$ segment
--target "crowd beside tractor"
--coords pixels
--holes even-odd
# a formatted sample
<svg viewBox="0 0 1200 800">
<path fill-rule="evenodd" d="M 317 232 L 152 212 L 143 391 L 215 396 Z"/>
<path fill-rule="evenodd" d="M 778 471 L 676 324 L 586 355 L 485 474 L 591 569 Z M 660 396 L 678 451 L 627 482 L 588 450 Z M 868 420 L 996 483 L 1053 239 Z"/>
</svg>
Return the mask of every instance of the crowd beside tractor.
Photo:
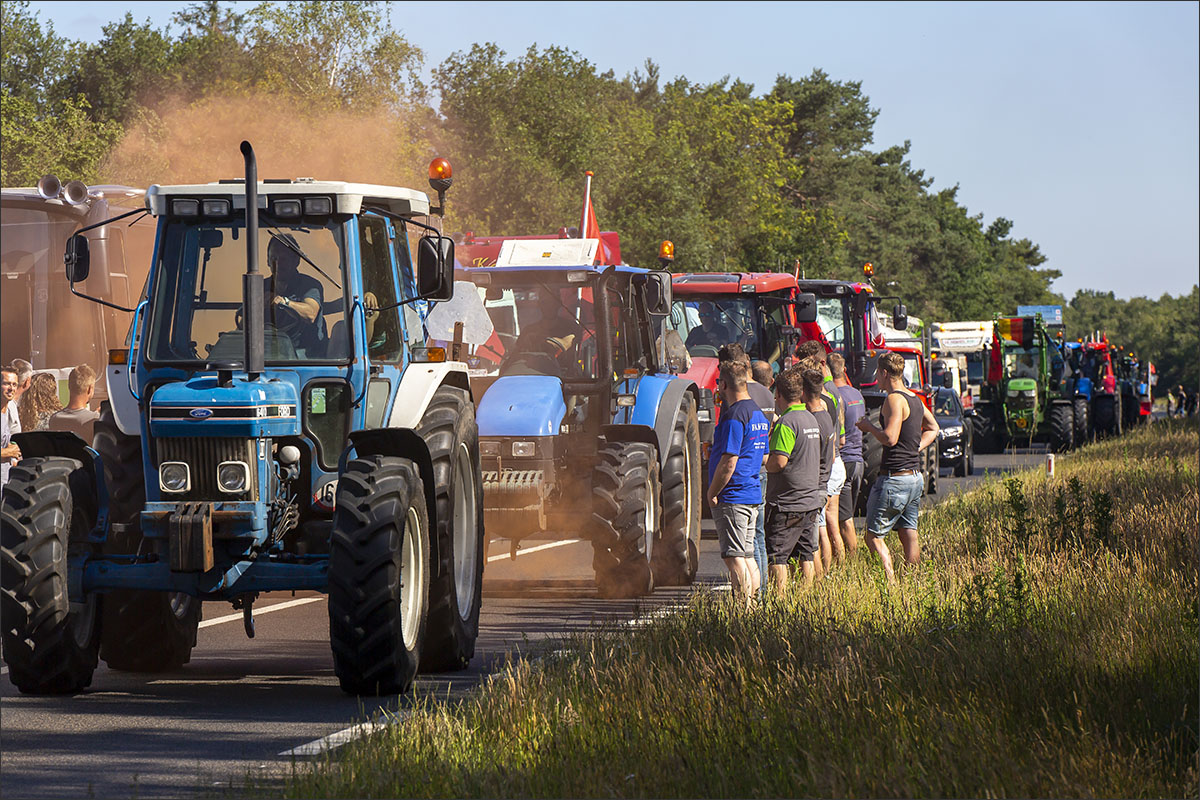
<svg viewBox="0 0 1200 800">
<path fill-rule="evenodd" d="M 899 298 L 877 294 L 870 263 L 858 281 L 811 280 L 794 273 L 670 273 L 675 246 L 664 240 L 656 269 L 626 265 L 617 233 L 600 230 L 587 190 L 580 224 L 551 236 L 446 235 L 442 228 L 452 169 L 441 157 L 429 165 L 436 206 L 422 190 L 309 179 L 259 181 L 253 147 L 243 142 L 244 178 L 207 184 L 93 188 L 45 178 L 36 189 L 5 190 L 5 209 L 31 244 L 11 259 L 30 298 L 60 298 L 55 315 L 32 306 L 13 341 L 31 357 L 3 371 L 3 656 L 23 693 L 73 693 L 89 685 L 100 659 L 114 669 L 160 673 L 189 661 L 204 601 L 230 601 L 254 637 L 254 602 L 265 591 L 327 592 L 333 666 L 343 690 L 358 694 L 403 693 L 419 671 L 463 670 L 475 654 L 486 556 L 580 538 L 591 545 L 596 591 L 605 598 L 634 598 L 696 580 L 703 516 L 711 516 L 735 595 L 742 602 L 819 579 L 857 551 L 861 517 L 867 546 L 894 580 L 887 534 L 897 531 L 907 563 L 919 561 L 918 507 L 946 464 L 962 475 L 974 471 L 974 452 L 1044 441 L 1059 452 L 1150 418 L 1154 365 L 1112 348 L 1104 336 L 1067 344 L 1037 314 L 1002 317 L 966 330 L 978 341 L 965 347 L 912 318 Z M 1176 392 L 1173 410 L 1196 405 Z M 103 351 L 102 375 L 86 362 Z M 6 305 L 5 326 L 21 315 Z"/>
</svg>

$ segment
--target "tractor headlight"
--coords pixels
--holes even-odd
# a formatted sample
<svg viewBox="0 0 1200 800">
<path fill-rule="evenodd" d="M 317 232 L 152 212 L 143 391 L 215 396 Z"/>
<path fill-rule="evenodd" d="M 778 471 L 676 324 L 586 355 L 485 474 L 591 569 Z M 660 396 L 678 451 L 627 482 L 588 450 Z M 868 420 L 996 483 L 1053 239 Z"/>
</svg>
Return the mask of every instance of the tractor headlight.
<svg viewBox="0 0 1200 800">
<path fill-rule="evenodd" d="M 245 492 L 249 485 L 249 467 L 246 463 L 238 461 L 227 461 L 219 464 L 217 470 L 217 480 L 219 489 L 223 492 L 233 494 Z"/>
<path fill-rule="evenodd" d="M 160 490 L 169 493 L 184 493 L 190 490 L 190 469 L 187 463 L 181 462 L 164 462 L 159 467 Z"/>
<path fill-rule="evenodd" d="M 480 452 L 482 456 L 489 457 L 495 457 L 500 455 L 500 442 L 494 441 L 480 441 Z"/>
<path fill-rule="evenodd" d="M 531 457 L 536 455 L 536 446 L 534 442 L 528 441 L 513 441 L 511 453 L 515 457 Z"/>
</svg>

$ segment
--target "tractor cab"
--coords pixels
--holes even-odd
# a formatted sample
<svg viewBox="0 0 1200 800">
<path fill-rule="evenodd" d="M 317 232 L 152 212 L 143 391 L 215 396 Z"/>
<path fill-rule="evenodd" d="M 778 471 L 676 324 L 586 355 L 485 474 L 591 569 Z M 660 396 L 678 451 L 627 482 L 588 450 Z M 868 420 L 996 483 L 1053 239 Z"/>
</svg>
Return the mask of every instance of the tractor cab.
<svg viewBox="0 0 1200 800">
<path fill-rule="evenodd" d="M 693 382 L 673 375 L 666 362 L 663 323 L 671 308 L 670 274 L 618 265 L 596 264 L 599 239 L 511 239 L 503 242 L 493 266 L 462 269 L 460 277 L 476 286 L 495 334 L 475 348 L 470 360 L 481 438 L 485 513 L 492 536 L 510 541 L 514 553 L 524 539 L 577 537 L 581 532 L 594 544 L 597 586 L 610 597 L 647 594 L 655 584 L 691 582 L 699 540 L 700 495 L 697 390 Z M 624 502 L 636 502 L 639 511 L 631 516 L 622 511 Z"/>
</svg>

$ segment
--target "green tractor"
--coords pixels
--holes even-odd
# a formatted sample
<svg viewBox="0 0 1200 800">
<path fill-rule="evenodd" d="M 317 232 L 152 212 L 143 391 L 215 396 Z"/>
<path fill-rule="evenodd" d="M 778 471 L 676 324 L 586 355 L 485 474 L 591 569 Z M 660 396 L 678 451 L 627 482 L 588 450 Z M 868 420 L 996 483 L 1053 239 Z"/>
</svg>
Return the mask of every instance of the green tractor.
<svg viewBox="0 0 1200 800">
<path fill-rule="evenodd" d="M 980 398 L 975 405 L 975 447 L 980 452 L 1000 452 L 1009 444 L 1047 443 L 1053 452 L 1067 452 L 1076 445 L 1076 391 L 1057 341 L 1051 337 L 1041 315 L 995 319 L 992 343 L 988 353 L 988 371 Z"/>
</svg>

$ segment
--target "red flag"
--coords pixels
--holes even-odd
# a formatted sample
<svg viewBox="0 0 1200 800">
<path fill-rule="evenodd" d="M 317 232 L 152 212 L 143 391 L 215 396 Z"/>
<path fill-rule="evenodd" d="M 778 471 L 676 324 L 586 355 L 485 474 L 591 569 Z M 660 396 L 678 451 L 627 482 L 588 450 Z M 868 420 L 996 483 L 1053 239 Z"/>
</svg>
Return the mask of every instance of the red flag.
<svg viewBox="0 0 1200 800">
<path fill-rule="evenodd" d="M 588 239 L 600 239 L 600 230 L 593 205 L 590 198 L 591 180 L 594 174 L 590 170 L 585 172 L 586 177 L 585 192 L 585 198 L 580 228 L 581 238 Z M 603 244 L 597 250 L 597 257 L 602 256 Z"/>
</svg>

